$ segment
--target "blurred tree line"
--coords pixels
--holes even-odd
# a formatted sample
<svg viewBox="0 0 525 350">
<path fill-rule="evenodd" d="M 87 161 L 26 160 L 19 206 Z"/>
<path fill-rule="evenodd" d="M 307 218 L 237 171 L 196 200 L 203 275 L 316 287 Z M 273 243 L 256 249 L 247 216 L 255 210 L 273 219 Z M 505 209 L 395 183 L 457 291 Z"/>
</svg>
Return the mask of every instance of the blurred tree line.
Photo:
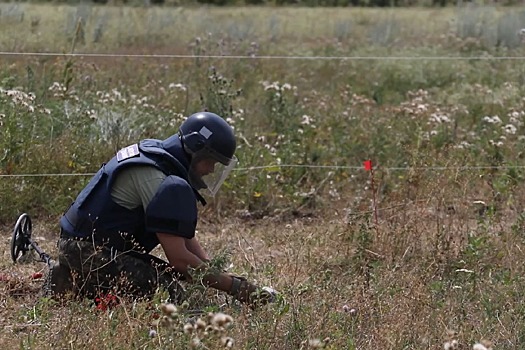
<svg viewBox="0 0 525 350">
<path fill-rule="evenodd" d="M 474 2 L 479 5 L 498 5 L 509 6 L 525 4 L 525 0 L 480 0 L 462 0 L 35 0 L 30 0 L 33 2 L 53 2 L 77 4 L 81 2 L 90 2 L 100 4 L 106 4 L 143 5 L 169 5 L 174 6 L 197 5 L 202 4 L 220 6 L 255 5 L 293 6 L 307 6 L 314 7 L 318 6 L 327 7 L 345 7 L 349 6 L 364 7 L 397 7 L 420 6 L 456 6 L 461 4 Z"/>
</svg>

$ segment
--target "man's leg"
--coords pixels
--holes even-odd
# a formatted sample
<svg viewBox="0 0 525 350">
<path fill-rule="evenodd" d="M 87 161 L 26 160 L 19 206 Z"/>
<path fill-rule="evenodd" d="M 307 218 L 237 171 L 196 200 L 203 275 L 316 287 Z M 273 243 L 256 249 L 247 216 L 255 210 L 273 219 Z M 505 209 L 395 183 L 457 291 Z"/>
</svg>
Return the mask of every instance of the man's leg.
<svg viewBox="0 0 525 350">
<path fill-rule="evenodd" d="M 91 241 L 82 241 L 62 239 L 59 242 L 59 261 L 60 265 L 70 269 L 73 283 L 78 294 L 90 297 L 94 297 L 102 293 L 112 292 L 122 296 L 126 296 L 134 298 L 151 298 L 160 286 L 167 290 L 173 303 L 181 300 L 183 295 L 183 289 L 178 282 L 177 277 L 171 270 L 169 264 L 149 254 L 129 253 L 118 252 L 107 247 L 96 247 Z"/>
<path fill-rule="evenodd" d="M 183 300 L 185 291 L 179 282 L 184 280 L 183 276 L 175 271 L 168 262 L 149 254 L 131 252 L 122 255 L 122 263 L 125 270 L 131 274 L 134 281 L 135 288 L 139 290 L 148 291 L 146 297 L 152 297 L 159 287 L 163 289 L 169 293 L 170 302 L 178 303 Z"/>
</svg>

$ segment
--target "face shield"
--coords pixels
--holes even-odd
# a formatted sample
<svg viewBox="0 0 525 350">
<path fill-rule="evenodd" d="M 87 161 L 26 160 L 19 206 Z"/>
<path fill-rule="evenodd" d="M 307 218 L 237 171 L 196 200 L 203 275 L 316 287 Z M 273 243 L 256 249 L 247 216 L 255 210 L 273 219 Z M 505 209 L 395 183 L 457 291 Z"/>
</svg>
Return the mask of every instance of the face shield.
<svg viewBox="0 0 525 350">
<path fill-rule="evenodd" d="M 237 165 L 237 159 L 234 155 L 231 159 L 225 157 L 218 153 L 205 147 L 205 148 L 197 152 L 193 153 L 189 169 L 189 176 L 190 184 L 202 194 L 214 197 L 231 171 Z"/>
</svg>

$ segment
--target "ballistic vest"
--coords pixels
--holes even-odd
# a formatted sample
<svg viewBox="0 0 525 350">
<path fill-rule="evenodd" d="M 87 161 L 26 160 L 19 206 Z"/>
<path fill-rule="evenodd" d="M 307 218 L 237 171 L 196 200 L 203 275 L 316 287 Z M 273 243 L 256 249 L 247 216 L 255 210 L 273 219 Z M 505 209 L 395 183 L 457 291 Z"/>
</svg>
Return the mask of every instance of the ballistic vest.
<svg viewBox="0 0 525 350">
<path fill-rule="evenodd" d="M 188 172 L 189 162 L 177 134 L 163 141 L 148 139 L 122 149 L 109 162 L 104 164 L 80 193 L 60 220 L 61 236 L 67 238 L 93 240 L 96 244 L 106 246 L 121 251 L 132 251 L 149 252 L 159 244 L 155 232 L 146 232 L 145 223 L 145 208 L 139 207 L 130 210 L 114 202 L 111 196 L 111 189 L 116 177 L 122 170 L 131 166 L 154 166 L 168 176 L 175 175 L 188 182 Z M 197 199 L 204 204 L 204 199 L 194 190 Z"/>
</svg>

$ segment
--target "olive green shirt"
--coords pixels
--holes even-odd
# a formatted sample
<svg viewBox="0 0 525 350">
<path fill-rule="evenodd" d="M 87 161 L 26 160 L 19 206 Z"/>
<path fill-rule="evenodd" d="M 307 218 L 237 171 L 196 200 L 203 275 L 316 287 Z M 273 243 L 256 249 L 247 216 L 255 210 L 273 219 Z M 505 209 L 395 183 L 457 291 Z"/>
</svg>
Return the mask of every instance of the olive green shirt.
<svg viewBox="0 0 525 350">
<path fill-rule="evenodd" d="M 118 175 L 112 187 L 111 192 L 112 199 L 118 204 L 130 210 L 142 206 L 145 211 L 166 176 L 162 171 L 152 166 L 147 166 L 138 165 L 131 166 L 121 171 Z"/>
</svg>

